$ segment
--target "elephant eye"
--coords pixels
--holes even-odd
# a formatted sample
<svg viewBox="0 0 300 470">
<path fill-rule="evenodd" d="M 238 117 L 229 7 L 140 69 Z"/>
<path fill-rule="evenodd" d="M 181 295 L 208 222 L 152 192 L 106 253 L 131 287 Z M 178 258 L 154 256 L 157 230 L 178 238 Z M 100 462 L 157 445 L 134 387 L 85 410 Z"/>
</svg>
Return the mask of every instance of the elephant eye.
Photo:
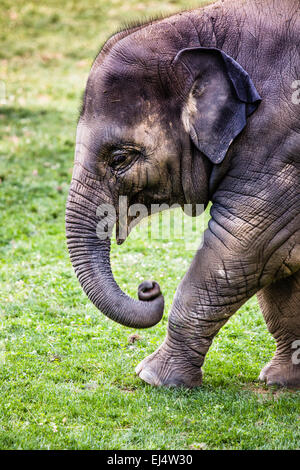
<svg viewBox="0 0 300 470">
<path fill-rule="evenodd" d="M 124 149 L 117 149 L 112 152 L 112 158 L 110 164 L 111 168 L 116 171 L 120 171 L 124 169 L 125 170 L 127 166 L 133 163 L 138 158 L 139 154 L 138 150 L 134 148 L 128 148 Z"/>
<path fill-rule="evenodd" d="M 111 167 L 115 169 L 116 168 L 123 163 L 124 163 L 127 158 L 128 154 L 123 151 L 117 151 L 113 153 L 113 158 L 110 165 L 111 165 Z"/>
</svg>

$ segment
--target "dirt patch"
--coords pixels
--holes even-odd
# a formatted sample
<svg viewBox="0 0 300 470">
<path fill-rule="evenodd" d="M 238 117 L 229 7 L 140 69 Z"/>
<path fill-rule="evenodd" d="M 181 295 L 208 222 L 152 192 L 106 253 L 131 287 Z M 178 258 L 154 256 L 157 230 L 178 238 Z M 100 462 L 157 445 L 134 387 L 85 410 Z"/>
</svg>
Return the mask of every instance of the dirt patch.
<svg viewBox="0 0 300 470">
<path fill-rule="evenodd" d="M 270 399 L 279 397 L 286 394 L 294 394 L 298 392 L 300 391 L 296 389 L 290 389 L 282 387 L 273 386 L 269 387 L 266 385 L 259 383 L 257 384 L 253 383 L 249 383 L 244 386 L 243 389 L 255 393 L 256 395 L 260 395 Z"/>
</svg>

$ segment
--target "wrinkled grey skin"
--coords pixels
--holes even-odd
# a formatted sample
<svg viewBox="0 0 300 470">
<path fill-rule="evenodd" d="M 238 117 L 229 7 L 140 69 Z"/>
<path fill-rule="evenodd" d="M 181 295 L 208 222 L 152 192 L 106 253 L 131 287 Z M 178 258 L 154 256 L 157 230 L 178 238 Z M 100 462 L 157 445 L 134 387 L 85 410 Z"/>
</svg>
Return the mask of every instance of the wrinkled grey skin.
<svg viewBox="0 0 300 470">
<path fill-rule="evenodd" d="M 300 222 L 299 218 L 300 108 L 293 98 L 292 82 L 300 79 L 299 50 L 300 13 L 298 0 L 225 0 L 201 9 L 181 13 L 118 33 L 109 40 L 97 57 L 90 72 L 78 127 L 74 171 L 67 205 L 66 222 L 68 245 L 72 262 L 82 287 L 95 305 L 107 316 L 125 325 L 142 328 L 152 326 L 160 320 L 163 312 L 163 299 L 157 284 L 148 283 L 141 286 L 138 300 L 131 299 L 122 292 L 113 279 L 109 261 L 110 243 L 97 239 L 96 228 L 99 218 L 96 214 L 97 207 L 104 202 L 117 204 L 118 195 L 127 195 L 130 203 L 142 202 L 149 208 L 151 203 L 207 204 L 212 201 L 211 217 L 202 248 L 198 250 L 188 271 L 178 287 L 170 313 L 166 339 L 159 349 L 139 364 L 136 370 L 140 377 L 151 385 L 184 386 L 200 386 L 202 379 L 201 366 L 214 337 L 231 316 L 253 295 L 257 294 L 267 325 L 277 342 L 275 358 L 261 371 L 260 379 L 269 384 L 300 386 L 300 365 L 291 360 L 294 340 L 300 339 Z M 243 103 L 238 99 L 218 50 L 180 52 L 185 48 L 217 48 L 232 58 L 247 72 L 262 100 L 247 117 L 244 128 L 228 142 L 220 147 L 227 122 L 220 110 L 230 104 L 231 110 L 245 110 Z"/>
</svg>

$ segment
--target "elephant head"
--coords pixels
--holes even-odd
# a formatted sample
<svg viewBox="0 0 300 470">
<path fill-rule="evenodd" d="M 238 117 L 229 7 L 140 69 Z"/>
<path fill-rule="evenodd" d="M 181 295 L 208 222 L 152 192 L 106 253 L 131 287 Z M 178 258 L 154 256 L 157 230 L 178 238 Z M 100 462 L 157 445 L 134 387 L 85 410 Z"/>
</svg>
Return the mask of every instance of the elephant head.
<svg viewBox="0 0 300 470">
<path fill-rule="evenodd" d="M 113 206 L 117 212 L 117 239 L 119 244 L 125 239 L 120 236 L 119 225 L 118 202 L 120 196 L 127 196 L 128 206 L 139 202 L 148 208 L 155 203 L 205 205 L 209 202 L 209 180 L 213 166 L 221 164 L 232 142 L 245 127 L 247 118 L 256 108 L 260 99 L 250 78 L 238 63 L 218 49 L 197 47 L 176 50 L 167 47 L 163 50 L 153 43 L 136 39 L 136 33 L 114 37 L 98 55 L 91 69 L 85 92 L 82 110 L 78 124 L 74 170 L 67 204 L 66 219 L 66 233 L 71 260 L 82 287 L 90 299 L 104 314 L 123 325 L 140 328 L 149 327 L 160 321 L 163 313 L 164 301 L 157 283 L 148 281 L 139 287 L 139 300 L 133 300 L 124 293 L 115 282 L 110 265 L 110 237 L 100 240 L 97 234 L 97 227 L 106 211 L 99 213 L 99 207 L 106 208 Z"/>
</svg>

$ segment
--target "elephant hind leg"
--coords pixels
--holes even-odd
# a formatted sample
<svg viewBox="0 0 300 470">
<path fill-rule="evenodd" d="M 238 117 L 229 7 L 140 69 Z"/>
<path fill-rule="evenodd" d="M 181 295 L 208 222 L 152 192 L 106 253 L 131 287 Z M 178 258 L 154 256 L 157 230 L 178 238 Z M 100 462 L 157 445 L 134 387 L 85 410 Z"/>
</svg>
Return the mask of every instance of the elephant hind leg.
<svg viewBox="0 0 300 470">
<path fill-rule="evenodd" d="M 264 367 L 260 375 L 260 380 L 264 381 L 269 385 L 276 385 L 293 388 L 300 388 L 300 271 L 289 277 L 276 282 L 261 290 L 257 295 L 268 329 L 275 339 L 277 347 L 276 352 L 271 362 Z"/>
</svg>

